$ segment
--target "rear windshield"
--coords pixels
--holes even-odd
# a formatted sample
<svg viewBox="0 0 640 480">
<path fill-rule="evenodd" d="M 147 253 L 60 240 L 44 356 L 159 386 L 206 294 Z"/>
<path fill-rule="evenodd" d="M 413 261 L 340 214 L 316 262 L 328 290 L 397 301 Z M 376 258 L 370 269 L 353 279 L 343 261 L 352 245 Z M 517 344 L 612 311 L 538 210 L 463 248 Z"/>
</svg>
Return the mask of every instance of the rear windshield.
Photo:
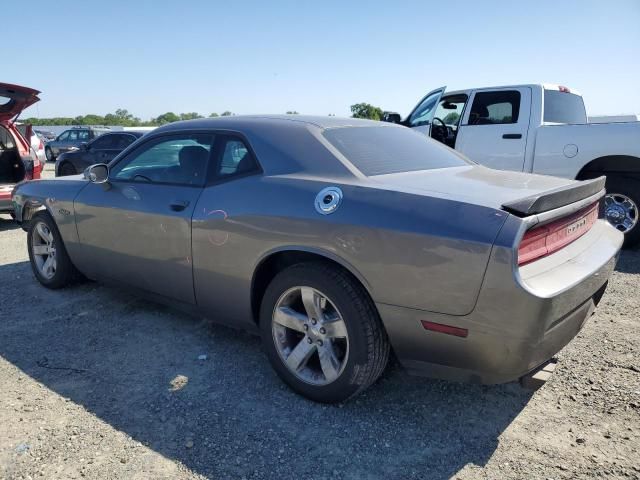
<svg viewBox="0 0 640 480">
<path fill-rule="evenodd" d="M 544 90 L 544 122 L 551 123 L 576 124 L 583 124 L 587 123 L 586 111 L 582 97 L 574 94 L 553 90 Z"/>
<path fill-rule="evenodd" d="M 377 127 L 348 127 L 329 129 L 325 130 L 323 134 L 328 141 L 361 172 L 367 176 L 371 176 L 467 165 L 471 163 L 452 151 L 447 150 L 444 146 L 430 139 L 425 135 L 403 127 Z"/>
</svg>

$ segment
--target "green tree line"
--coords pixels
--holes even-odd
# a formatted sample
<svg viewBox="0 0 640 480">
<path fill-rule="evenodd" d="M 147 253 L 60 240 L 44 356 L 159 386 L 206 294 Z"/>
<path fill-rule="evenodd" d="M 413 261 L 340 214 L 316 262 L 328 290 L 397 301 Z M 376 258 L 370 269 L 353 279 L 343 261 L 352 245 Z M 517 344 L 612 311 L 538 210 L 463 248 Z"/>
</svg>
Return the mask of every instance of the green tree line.
<svg viewBox="0 0 640 480">
<path fill-rule="evenodd" d="M 135 116 L 125 109 L 118 109 L 113 113 L 109 113 L 105 115 L 90 114 L 72 117 L 37 118 L 33 117 L 22 119 L 23 123 L 29 123 L 35 126 L 64 126 L 87 125 L 103 125 L 132 127 L 141 126 L 158 126 L 177 121 L 204 118 L 204 116 L 196 112 L 182 113 L 167 112 L 149 120 L 145 121 Z M 211 113 L 208 117 L 228 116 L 235 115 L 230 111 L 226 111 L 220 114 L 216 113 Z"/>
<path fill-rule="evenodd" d="M 204 118 L 206 117 L 196 112 L 181 113 L 167 112 L 160 115 L 149 120 L 143 120 L 135 116 L 125 109 L 118 109 L 113 113 L 109 113 L 105 115 L 90 114 L 73 117 L 63 117 L 41 118 L 32 117 L 21 119 L 25 123 L 29 123 L 35 126 L 64 126 L 87 125 L 104 125 L 129 127 L 146 126 L 159 126 L 177 121 Z M 376 120 L 381 120 L 383 113 L 382 109 L 367 103 L 359 103 L 350 106 L 352 118 L 362 118 Z M 230 111 L 225 111 L 220 114 L 216 113 L 212 113 L 207 117 L 212 118 L 222 116 L 230 116 L 235 114 Z M 285 113 L 294 115 L 299 113 L 298 111 L 290 110 Z"/>
</svg>

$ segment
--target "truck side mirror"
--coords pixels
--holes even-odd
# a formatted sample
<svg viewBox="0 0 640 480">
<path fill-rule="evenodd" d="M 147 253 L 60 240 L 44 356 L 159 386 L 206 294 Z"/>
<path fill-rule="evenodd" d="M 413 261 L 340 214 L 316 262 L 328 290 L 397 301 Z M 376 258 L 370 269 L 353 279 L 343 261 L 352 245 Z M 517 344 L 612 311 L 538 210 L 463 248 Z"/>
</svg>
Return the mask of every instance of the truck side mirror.
<svg viewBox="0 0 640 480">
<path fill-rule="evenodd" d="M 394 123 L 397 124 L 401 123 L 401 115 L 395 112 L 383 112 L 382 121 L 390 123 Z"/>
</svg>

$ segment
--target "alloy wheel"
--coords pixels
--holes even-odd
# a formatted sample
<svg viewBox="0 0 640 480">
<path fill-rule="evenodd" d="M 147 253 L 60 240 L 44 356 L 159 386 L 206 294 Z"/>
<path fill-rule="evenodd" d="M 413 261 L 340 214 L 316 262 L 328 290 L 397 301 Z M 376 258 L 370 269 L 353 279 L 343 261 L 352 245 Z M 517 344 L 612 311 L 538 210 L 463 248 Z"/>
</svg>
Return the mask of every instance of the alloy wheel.
<svg viewBox="0 0 640 480">
<path fill-rule="evenodd" d="M 635 227 L 638 221 L 638 207 L 634 201 L 626 195 L 616 193 L 606 194 L 604 201 L 604 211 L 605 217 L 615 228 L 624 233 L 628 232 Z"/>
<path fill-rule="evenodd" d="M 277 352 L 290 372 L 306 383 L 318 386 L 330 384 L 340 376 L 347 363 L 349 352 L 349 339 L 346 325 L 339 311 L 328 297 L 317 289 L 304 286 L 289 288 L 279 299 L 272 314 L 272 333 Z"/>
<path fill-rule="evenodd" d="M 56 272 L 56 266 L 57 268 L 55 241 L 52 233 L 48 226 L 43 222 L 38 222 L 35 226 L 33 231 L 31 245 L 34 261 L 39 272 L 45 279 L 49 280 L 53 278 Z"/>
</svg>

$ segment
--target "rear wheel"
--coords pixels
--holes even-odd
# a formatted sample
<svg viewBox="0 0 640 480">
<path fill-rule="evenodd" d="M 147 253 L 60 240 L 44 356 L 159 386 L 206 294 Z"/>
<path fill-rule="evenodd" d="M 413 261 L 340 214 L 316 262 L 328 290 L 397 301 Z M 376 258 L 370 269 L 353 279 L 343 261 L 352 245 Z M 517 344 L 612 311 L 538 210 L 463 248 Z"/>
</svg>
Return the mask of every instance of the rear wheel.
<svg viewBox="0 0 640 480">
<path fill-rule="evenodd" d="M 60 176 L 65 176 L 74 175 L 78 174 L 75 168 L 71 163 L 67 162 L 64 162 L 60 168 Z"/>
<path fill-rule="evenodd" d="M 640 212 L 640 182 L 630 178 L 617 176 L 607 176 L 606 189 L 607 193 L 604 200 L 603 210 L 605 218 L 617 229 L 625 234 L 624 247 L 630 247 L 636 245 L 640 240 L 639 214 Z"/>
<path fill-rule="evenodd" d="M 274 278 L 266 290 L 262 303 L 260 315 L 260 325 L 263 344 L 272 365 L 281 379 L 297 392 L 315 401 L 330 403 L 344 401 L 364 390 L 378 379 L 387 364 L 390 348 L 386 333 L 373 303 L 364 289 L 351 275 L 340 269 L 318 263 L 301 263 L 285 269 Z"/>
<path fill-rule="evenodd" d="M 45 154 L 47 161 L 53 161 L 55 160 L 55 156 L 54 156 L 51 148 L 49 147 L 45 147 Z"/>
<path fill-rule="evenodd" d="M 69 258 L 56 225 L 51 216 L 45 212 L 40 212 L 33 217 L 29 224 L 27 237 L 29 258 L 33 272 L 39 282 L 47 288 L 56 289 L 64 287 L 72 283 L 79 278 L 79 274 Z"/>
</svg>

